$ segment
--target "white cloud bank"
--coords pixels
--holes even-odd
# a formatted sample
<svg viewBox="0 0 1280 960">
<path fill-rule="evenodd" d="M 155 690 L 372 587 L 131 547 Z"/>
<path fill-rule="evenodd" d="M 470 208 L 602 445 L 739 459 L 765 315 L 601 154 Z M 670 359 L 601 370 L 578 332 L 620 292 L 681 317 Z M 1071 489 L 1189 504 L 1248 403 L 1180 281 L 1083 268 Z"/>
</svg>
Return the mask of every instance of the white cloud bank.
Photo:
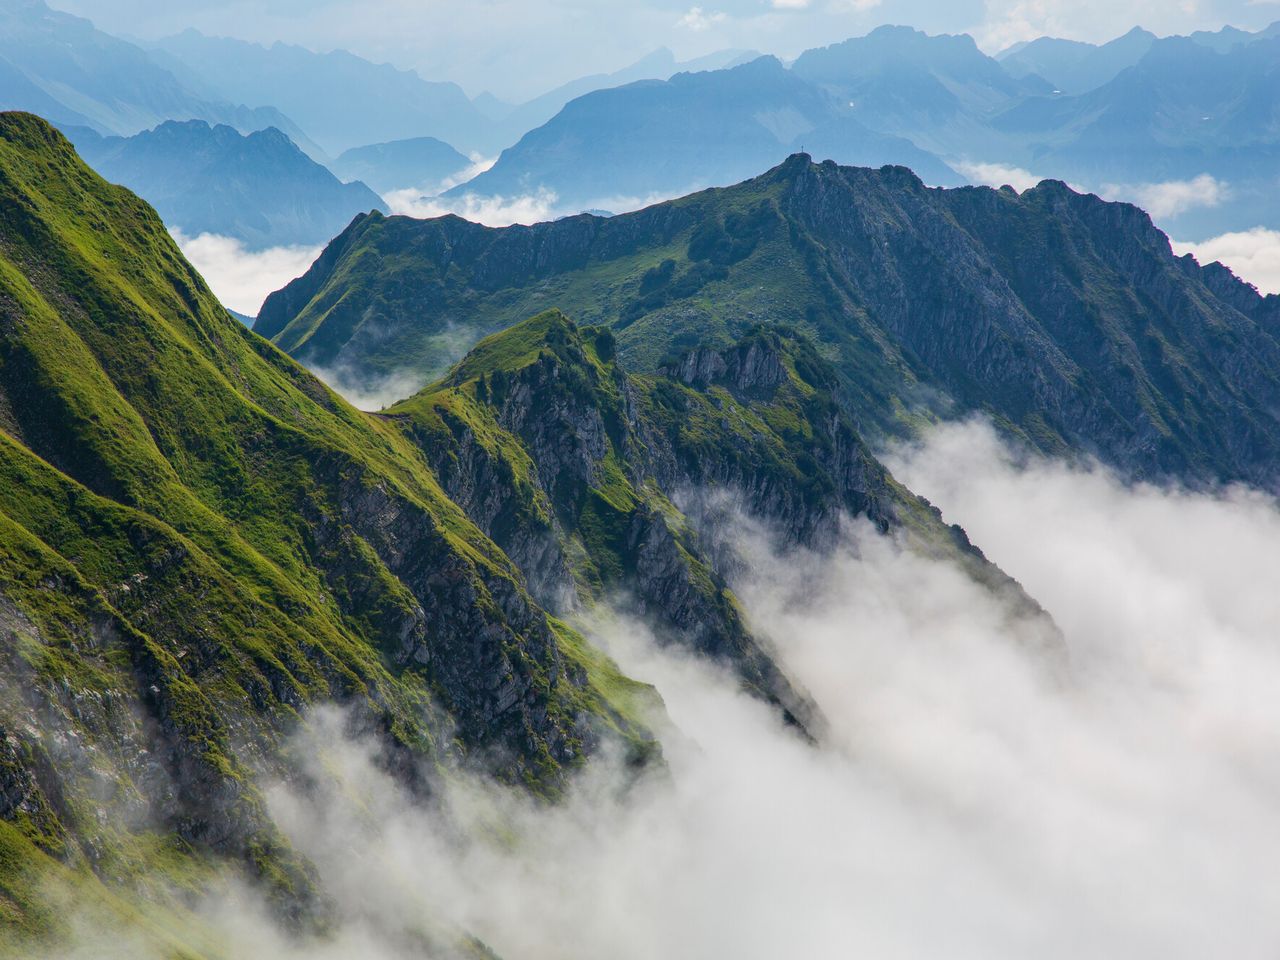
<svg viewBox="0 0 1280 960">
<path fill-rule="evenodd" d="M 1180 255 L 1191 253 L 1202 265 L 1218 261 L 1229 267 L 1236 275 L 1253 284 L 1264 294 L 1280 294 L 1280 231 L 1257 227 L 1250 230 L 1225 234 L 1200 243 L 1173 241 L 1173 249 Z"/>
<path fill-rule="evenodd" d="M 1025 169 L 1009 164 L 961 161 L 953 164 L 956 170 L 974 183 L 998 188 L 1008 184 L 1019 192 L 1034 188 L 1044 178 L 1040 177 Z"/>
<path fill-rule="evenodd" d="M 172 235 L 186 257 L 199 271 L 222 304 L 232 310 L 251 317 L 255 317 L 267 296 L 306 272 L 324 247 L 290 246 L 249 252 L 238 239 L 212 234 L 202 234 L 190 237 L 174 229 Z"/>
<path fill-rule="evenodd" d="M 1280 564 L 1280 511 L 1271 499 L 1241 490 L 1208 496 L 1119 484 L 1107 471 L 1014 460 L 984 425 L 941 428 L 921 447 L 896 452 L 899 476 L 935 500 L 1051 611 L 1067 635 L 1071 671 L 1057 670 L 1011 629 L 998 601 L 946 564 L 920 558 L 855 524 L 835 557 L 771 554 L 766 539 L 745 524 L 742 536 L 754 570 L 738 587 L 758 628 L 776 642 L 789 671 L 811 690 L 832 724 L 825 746 L 810 748 L 713 668 L 654 648 L 638 628 L 616 623 L 597 627 L 629 671 L 658 685 L 677 730 L 664 733 L 670 775 L 632 783 L 617 766 L 598 762 L 558 807 L 532 803 L 456 777 L 430 812 L 411 805 L 355 745 L 343 744 L 333 717 L 318 714 L 308 749 L 320 774 L 317 791 L 276 790 L 272 807 L 302 850 L 314 858 L 346 921 L 332 943 L 295 948 L 238 911 L 226 925 L 232 955 L 387 960 L 429 955 L 414 937 L 473 934 L 506 960 L 684 957 L 1012 960 L 1271 958 L 1280 946 L 1280 758 L 1280 594 L 1271 583 Z"/>
<path fill-rule="evenodd" d="M 500 196 L 488 197 L 471 194 L 456 198 L 437 196 L 424 196 L 420 190 L 411 189 L 391 192 L 385 198 L 393 214 L 422 218 L 434 218 L 452 214 L 474 222 L 493 227 L 503 227 L 515 224 L 532 224 L 552 219 L 556 216 L 557 194 L 544 188 L 532 194 L 509 198 Z"/>
<path fill-rule="evenodd" d="M 1108 184 L 1099 192 L 1105 199 L 1127 201 L 1144 209 L 1156 220 L 1177 216 L 1194 209 L 1214 208 L 1222 204 L 1231 194 L 1227 184 L 1206 173 L 1191 179 L 1148 183 L 1126 184 Z"/>
</svg>

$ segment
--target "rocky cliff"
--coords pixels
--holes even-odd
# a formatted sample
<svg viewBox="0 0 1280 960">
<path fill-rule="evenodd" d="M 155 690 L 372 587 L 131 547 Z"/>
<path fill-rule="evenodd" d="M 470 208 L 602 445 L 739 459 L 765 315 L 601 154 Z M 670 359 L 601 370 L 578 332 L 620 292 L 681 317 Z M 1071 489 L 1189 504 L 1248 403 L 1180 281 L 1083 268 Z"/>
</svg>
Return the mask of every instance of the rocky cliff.
<svg viewBox="0 0 1280 960">
<path fill-rule="evenodd" d="M 37 876 L 0 869 L 0 902 L 22 929 L 58 924 L 38 908 L 37 888 L 142 887 L 200 864 L 236 864 L 266 888 L 283 913 L 301 921 L 323 910 L 307 866 L 291 853 L 267 814 L 256 784 L 261 774 L 290 775 L 279 748 L 312 704 L 342 703 L 356 728 L 380 740 L 385 762 L 425 792 L 433 765 L 467 763 L 550 796 L 604 738 L 619 738 L 640 758 L 652 750 L 636 706 L 649 695 L 536 603 L 516 565 L 444 494 L 422 453 L 389 425 L 358 413 L 222 310 L 145 203 L 93 175 L 56 131 L 28 114 L 0 114 L 0 698 L 0 838 Z"/>
<path fill-rule="evenodd" d="M 426 380 L 441 373 L 467 343 L 553 305 L 585 323 L 609 325 L 617 334 L 620 354 L 636 371 L 656 371 L 678 353 L 704 343 L 725 347 L 759 323 L 791 325 L 813 339 L 834 364 L 851 412 L 871 435 L 908 433 L 923 419 L 983 412 L 1011 434 L 1044 451 L 1092 454 L 1132 475 L 1208 483 L 1241 480 L 1274 487 L 1280 458 L 1280 353 L 1272 301 L 1222 277 L 1221 267 L 1198 268 L 1173 256 L 1167 239 L 1138 208 L 1079 194 L 1051 180 L 1023 193 L 985 188 L 927 189 L 909 170 L 845 168 L 796 156 L 760 178 L 605 220 L 584 216 L 549 224 L 493 230 L 450 218 L 428 221 L 368 216 L 337 238 L 308 274 L 269 299 L 255 328 L 304 362 L 344 366 L 358 378 L 406 368 Z"/>
<path fill-rule="evenodd" d="M 263 778 L 298 780 L 286 743 L 319 705 L 336 705 L 388 770 L 425 803 L 450 771 L 477 772 L 550 800 L 561 794 L 571 773 L 607 746 L 636 766 L 655 762 L 661 752 L 646 724 L 662 711 L 653 690 L 627 677 L 567 621 L 603 600 L 645 619 L 661 639 L 723 664 L 809 736 L 822 736 L 822 719 L 754 633 L 730 585 L 740 562 L 731 525 L 743 513 L 776 529 L 782 546 L 825 547 L 845 515 L 958 564 L 1059 643 L 1041 610 L 930 507 L 895 482 L 864 446 L 844 380 L 805 335 L 762 324 L 736 339 L 676 349 L 661 367 L 629 373 L 615 332 L 547 311 L 479 343 L 442 380 L 381 416 L 360 413 L 221 308 L 145 202 L 93 174 L 56 130 L 28 114 L 0 114 L 0 915 L 0 954 L 48 953 L 75 922 L 125 929 L 177 956 L 217 956 L 188 905 L 228 871 L 248 879 L 294 928 L 323 929 L 331 912 L 312 868 L 292 850 L 263 801 Z"/>
<path fill-rule="evenodd" d="M 832 546 L 845 518 L 863 518 L 878 530 L 960 563 L 976 578 L 1015 597 L 1025 616 L 1039 618 L 1039 609 L 927 504 L 899 485 L 868 450 L 836 398 L 840 389 L 834 370 L 803 338 L 772 329 L 757 329 L 729 348 L 694 348 L 652 375 L 630 375 L 617 360 L 615 335 L 607 327 L 580 328 L 558 311 L 549 311 L 483 341 L 440 382 L 385 412 L 424 451 L 449 495 L 519 564 L 541 603 L 563 611 L 609 598 L 645 618 L 661 636 L 735 668 L 747 687 L 780 704 L 800 725 L 820 729 L 821 719 L 751 634 L 738 600 L 727 586 L 742 561 L 734 552 L 733 527 L 744 517 L 770 525 L 780 544 L 821 549 Z"/>
</svg>

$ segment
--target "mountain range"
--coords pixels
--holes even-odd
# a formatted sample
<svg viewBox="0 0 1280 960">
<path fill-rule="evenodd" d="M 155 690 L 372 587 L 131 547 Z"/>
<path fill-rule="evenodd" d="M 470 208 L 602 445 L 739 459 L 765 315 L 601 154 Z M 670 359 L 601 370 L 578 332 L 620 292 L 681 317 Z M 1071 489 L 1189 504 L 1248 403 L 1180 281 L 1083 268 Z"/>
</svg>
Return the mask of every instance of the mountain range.
<svg viewBox="0 0 1280 960">
<path fill-rule="evenodd" d="M 455 83 L 425 81 L 414 72 L 374 63 L 342 50 L 321 53 L 279 42 L 268 47 L 229 38 L 212 38 L 190 30 L 148 45 L 157 60 L 209 94 L 236 100 L 250 99 L 275 105 L 292 117 L 331 156 L 359 146 L 425 136 L 440 138 L 461 151 L 496 149 L 490 122 Z"/>
<path fill-rule="evenodd" d="M 559 214 L 591 208 L 624 209 L 705 186 L 731 184 L 801 148 L 822 159 L 873 166 L 889 163 L 909 165 L 927 182 L 943 185 L 1007 175 L 1020 183 L 1050 176 L 1111 196 L 1139 199 L 1177 193 L 1177 201 L 1157 202 L 1152 212 L 1181 239 L 1194 240 L 1276 222 L 1276 72 L 1280 67 L 1279 27 L 1251 34 L 1240 31 L 1161 39 L 1139 29 L 1100 47 L 1046 38 L 990 58 L 967 36 L 931 36 L 903 27 L 882 27 L 861 38 L 805 52 L 788 68 L 770 57 L 727 69 L 599 90 L 580 98 L 504 152 L 491 170 L 454 189 L 448 199 L 542 197 Z"/>
<path fill-rule="evenodd" d="M 846 164 L 910 166 L 930 184 L 1056 178 L 1108 196 L 1155 200 L 1152 214 L 1180 240 L 1194 241 L 1277 222 L 1275 85 L 1280 25 L 1252 34 L 1232 28 L 1164 40 L 1139 29 L 1102 46 L 1042 37 L 989 58 L 966 36 L 931 36 L 903 27 L 881 27 L 868 35 L 802 53 L 791 66 L 734 50 L 683 64 L 663 49 L 616 73 L 589 76 L 516 107 L 486 95 L 470 100 L 460 88 L 340 51 L 320 53 L 281 43 L 268 47 L 189 31 L 143 47 L 103 34 L 86 21 L 53 11 L 38 0 L 11 0 L 0 35 L 0 105 L 32 110 L 67 128 L 88 127 L 103 135 L 131 136 L 169 119 L 200 119 L 250 133 L 273 126 L 344 179 L 368 177 L 383 191 L 451 183 L 469 163 L 438 176 L 460 156 L 501 154 L 491 170 L 449 192 L 442 205 L 483 210 L 488 200 L 534 200 L 554 216 L 590 209 L 622 210 L 708 186 L 738 183 L 801 149 Z M 251 220 L 256 212 L 242 208 L 233 219 Z"/>
<path fill-rule="evenodd" d="M 579 97 L 547 123 L 504 152 L 492 168 L 446 194 L 510 197 L 549 190 L 564 209 L 632 207 L 648 198 L 664 198 L 712 185 L 728 185 L 760 172 L 804 146 L 847 163 L 874 165 L 897 163 L 910 166 L 933 183 L 956 184 L 964 180 L 944 163 L 902 138 L 878 133 L 862 124 L 852 111 L 787 69 L 774 57 L 763 57 L 732 69 L 679 75 L 668 81 L 644 81 Z"/>
<path fill-rule="evenodd" d="M 343 372 L 354 382 L 435 377 L 471 342 L 552 305 L 616 333 L 620 358 L 640 372 L 664 369 L 675 352 L 706 342 L 725 346 L 760 323 L 798 328 L 832 361 L 851 412 L 871 436 L 910 435 L 921 420 L 984 413 L 1021 441 L 1048 453 L 1096 456 L 1134 477 L 1173 477 L 1190 484 L 1243 481 L 1274 489 L 1280 444 L 1280 296 L 1263 297 L 1221 267 L 1174 256 L 1167 239 L 1137 207 L 1080 194 L 1053 180 L 1020 194 L 1009 188 L 930 189 L 907 168 L 855 169 L 798 155 L 761 177 L 605 220 L 585 215 L 531 227 L 487 228 L 455 218 L 426 221 L 364 216 L 330 244 L 308 273 L 267 299 L 254 328 L 303 362 Z"/>
<path fill-rule="evenodd" d="M 381 198 L 361 182 L 342 183 L 330 171 L 304 154 L 286 135 L 272 127 L 245 136 L 230 127 L 192 120 L 183 122 L 171 121 L 129 138 L 101 137 L 85 128 L 67 128 L 81 154 L 104 178 L 134 189 L 159 211 L 167 225 L 190 236 L 208 233 L 235 238 L 251 249 L 279 246 L 321 244 L 341 230 L 358 214 L 385 209 Z"/>
<path fill-rule="evenodd" d="M 121 138 L 66 124 L 100 177 L 53 126 L 27 113 L 0 113 L 0 633 L 0 904 L 8 921 L 0 951 L 55 950 L 75 922 L 124 927 L 168 952 L 200 958 L 217 952 L 189 907 L 193 893 L 230 875 L 246 878 L 293 930 L 323 930 L 333 919 L 327 892 L 264 803 L 263 783 L 296 775 L 288 739 L 318 706 L 338 704 L 351 731 L 376 742 L 380 764 L 424 803 L 450 771 L 473 771 L 552 801 L 591 757 L 618 751 L 634 769 L 662 766 L 663 705 L 580 632 L 581 618 L 607 605 L 643 621 L 661 641 L 721 666 L 804 740 L 822 740 L 825 717 L 754 630 L 730 584 L 741 563 L 730 534 L 742 510 L 775 530 L 784 547 L 829 552 L 847 516 L 997 592 L 1046 648 L 1065 657 L 1057 630 L 1034 600 L 875 456 L 885 439 L 915 437 L 922 424 L 980 414 L 1029 450 L 1104 461 L 1127 477 L 1209 488 L 1239 482 L 1274 491 L 1280 483 L 1280 296 L 1265 297 L 1220 266 L 1177 256 L 1147 213 L 1046 180 L 1030 190 L 931 186 L 905 165 L 854 168 L 796 153 L 766 173 L 624 214 L 493 229 L 459 219 L 387 217 L 363 183 L 342 184 L 274 128 L 250 134 L 192 119 Z M 1265 86 L 1274 40 L 1258 38 L 1221 53 L 1199 41 L 1155 41 L 1139 61 L 1091 91 L 1070 97 L 994 68 L 966 40 L 883 32 L 884 60 L 859 43 L 806 54 L 790 69 L 772 58 L 587 94 L 507 152 L 476 188 L 527 188 L 519 169 L 542 169 L 540 184 L 583 199 L 610 183 L 637 192 L 759 164 L 804 140 L 833 151 L 882 150 L 952 183 L 951 169 L 904 138 L 863 124 L 858 104 L 874 100 L 882 130 L 928 121 L 939 136 L 969 137 L 984 122 L 1034 126 L 1042 105 L 1080 115 L 1090 97 L 1100 126 L 1054 122 L 1062 158 L 1082 157 L 1124 91 L 1173 90 L 1179 65 L 1202 63 L 1201 96 L 1237 104 L 1204 139 L 1239 138 L 1238 178 L 1253 170 L 1244 131 L 1271 108 Z M 241 236 L 250 245 L 341 230 L 308 272 L 268 299 L 251 331 L 221 306 L 175 245 L 165 225 Z M 413 378 L 404 399 L 375 414 L 354 410 L 301 364 L 361 382 Z M 345 162 L 378 170 L 462 157 L 435 139 L 354 151 Z M 428 930 L 430 950 L 476 956 L 465 933 Z M 588 143 L 604 173 L 552 179 Z M 630 146 L 664 128 L 666 155 L 627 156 Z M 881 95 L 890 73 L 903 77 L 894 102 Z M 158 212 L 111 178 L 143 187 Z"/>
<path fill-rule="evenodd" d="M 772 704 L 801 737 L 821 737 L 823 718 L 752 633 L 724 577 L 737 561 L 723 538 L 729 494 L 799 545 L 829 549 L 834 517 L 848 513 L 930 556 L 952 559 L 969 578 L 1013 601 L 1013 611 L 1052 648 L 1062 642 L 1041 609 L 930 506 L 900 485 L 862 443 L 834 369 L 804 336 L 774 326 L 674 354 L 671 365 L 639 375 L 622 363 L 614 334 L 548 310 L 480 342 L 442 380 L 382 415 L 361 414 L 221 308 L 145 202 L 94 175 L 59 132 L 29 114 L 0 113 L 0 630 L 0 901 L 6 917 L 0 948 L 20 956 L 54 949 L 82 923 L 188 958 L 217 951 L 190 898 L 229 870 L 249 880 L 294 931 L 325 930 L 331 906 L 308 864 L 289 846 L 262 799 L 261 782 L 293 770 L 286 739 L 315 705 L 341 704 L 350 730 L 377 742 L 382 766 L 416 796 L 430 798 L 436 778 L 469 768 L 549 799 L 563 791 L 569 774 L 603 749 L 621 750 L 635 768 L 663 763 L 651 726 L 663 709 L 651 689 L 628 678 L 565 620 L 607 598 L 633 597 L 631 609 L 664 639 L 737 673 L 744 690 Z M 424 922 L 427 949 L 475 957 L 464 931 L 446 936 Z"/>
<path fill-rule="evenodd" d="M 140 47 L 97 30 L 90 21 L 50 9 L 42 0 L 0 0 L 0 109 L 33 111 L 60 125 L 89 127 L 102 134 L 129 136 L 168 120 L 198 119 L 229 125 L 245 133 L 275 125 L 303 147 L 312 147 L 307 136 L 289 118 L 257 96 L 239 102 L 199 95 L 157 64 Z"/>
<path fill-rule="evenodd" d="M 1094 184 L 1185 181 L 1206 173 L 1227 184 L 1234 195 L 1180 217 L 1169 217 L 1169 225 L 1183 235 L 1208 235 L 1239 227 L 1276 222 L 1277 159 L 1280 151 L 1280 37 L 1238 44 L 1225 53 L 1187 38 L 1154 41 L 1145 56 L 1101 87 L 1075 96 L 1033 98 L 1004 112 L 993 121 L 999 131 L 1022 142 L 1022 159 L 1029 165 L 1067 179 Z"/>
</svg>

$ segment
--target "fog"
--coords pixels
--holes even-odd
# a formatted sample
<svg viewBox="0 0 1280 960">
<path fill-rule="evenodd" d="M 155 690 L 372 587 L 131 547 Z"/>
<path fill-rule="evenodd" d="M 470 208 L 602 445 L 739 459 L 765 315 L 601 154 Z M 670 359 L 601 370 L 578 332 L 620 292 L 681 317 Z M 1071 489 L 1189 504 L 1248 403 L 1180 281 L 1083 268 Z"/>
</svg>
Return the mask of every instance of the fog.
<svg viewBox="0 0 1280 960">
<path fill-rule="evenodd" d="M 757 630 L 774 643 L 787 670 L 812 692 L 831 725 L 822 745 L 809 746 L 713 667 L 656 647 L 641 626 L 601 614 L 584 626 L 632 675 L 656 684 L 670 719 L 655 717 L 669 769 L 636 783 L 607 757 L 588 767 L 558 806 L 536 804 L 459 773 L 451 778 L 436 811 L 417 808 L 375 767 L 367 744 L 344 742 L 334 713 L 316 713 L 297 753 L 314 760 L 315 790 L 271 789 L 270 808 L 299 848 L 314 860 L 345 921 L 333 943 L 292 947 L 241 907 L 216 915 L 234 945 L 230 955 L 395 958 L 438 955 L 419 938 L 445 944 L 467 931 L 504 958 L 807 957 L 830 958 L 1263 958 L 1280 951 L 1280 750 L 1279 591 L 1270 583 L 1280 564 L 1280 510 L 1271 498 L 1241 489 L 1205 494 L 1122 484 L 1106 470 L 1017 456 L 979 423 L 939 428 L 923 444 L 887 454 L 898 476 L 937 504 L 1046 607 L 1066 634 L 1067 657 L 1049 658 L 1011 629 L 997 599 L 955 569 L 851 522 L 834 556 L 774 552 L 768 530 L 743 519 L 738 539 L 752 572 L 735 586 Z"/>
<path fill-rule="evenodd" d="M 409 189 L 390 192 L 385 198 L 392 213 L 423 219 L 435 218 L 452 214 L 491 227 L 502 227 L 518 224 L 528 225 L 552 219 L 556 216 L 558 197 L 553 191 L 541 189 L 533 193 L 516 197 L 465 195 L 456 198 L 423 195 L 421 190 Z"/>
<path fill-rule="evenodd" d="M 1258 227 L 1250 230 L 1225 234 L 1199 243 L 1173 243 L 1174 250 L 1179 254 L 1192 253 L 1202 265 L 1218 260 L 1231 268 L 1239 277 L 1253 284 L 1264 294 L 1280 294 L 1280 231 Z"/>
<path fill-rule="evenodd" d="M 195 266 L 224 307 L 250 317 L 256 317 L 266 297 L 306 272 L 324 247 L 291 246 L 254 251 L 246 249 L 242 242 L 234 238 L 212 234 L 201 234 L 192 238 L 177 230 L 170 231 L 187 259 Z"/>
</svg>

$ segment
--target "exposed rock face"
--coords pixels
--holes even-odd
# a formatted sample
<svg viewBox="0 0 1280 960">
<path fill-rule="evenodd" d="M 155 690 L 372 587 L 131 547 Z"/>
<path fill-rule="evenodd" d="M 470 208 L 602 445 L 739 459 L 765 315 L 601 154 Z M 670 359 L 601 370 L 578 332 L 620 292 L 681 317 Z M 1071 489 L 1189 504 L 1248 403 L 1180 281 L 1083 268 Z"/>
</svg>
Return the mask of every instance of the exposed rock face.
<svg viewBox="0 0 1280 960">
<path fill-rule="evenodd" d="M 836 370 L 841 406 L 865 433 L 908 434 L 927 419 L 981 412 L 1018 439 L 1044 452 L 1094 455 L 1132 476 L 1205 484 L 1244 481 L 1272 488 L 1280 481 L 1280 336 L 1276 304 L 1214 265 L 1203 269 L 1173 255 L 1167 239 L 1138 208 L 1080 195 L 1051 180 L 1023 193 L 983 188 L 929 189 L 906 168 L 859 169 L 794 157 L 763 177 L 608 219 L 580 218 L 496 231 L 448 218 L 428 222 L 370 216 L 351 226 L 307 274 L 268 300 L 256 329 L 302 360 L 374 373 L 406 366 L 430 380 L 456 359 L 458 340 L 475 340 L 555 304 L 583 323 L 606 324 L 617 332 L 619 353 L 632 370 L 650 374 L 703 344 L 725 349 L 758 324 L 795 326 L 816 341 Z M 698 368 L 689 374 L 707 380 L 725 371 Z"/>
<path fill-rule="evenodd" d="M 284 842 L 258 788 L 261 776 L 295 777 L 285 742 L 316 705 L 341 704 L 353 730 L 372 738 L 380 761 L 421 795 L 430 795 L 437 765 L 462 763 L 550 798 L 607 737 L 637 764 L 658 752 L 645 724 L 655 698 L 553 614 L 621 596 L 666 639 L 734 668 L 743 684 L 813 735 L 822 719 L 750 630 L 727 583 L 736 563 L 725 528 L 735 506 L 775 525 L 789 542 L 820 547 L 842 514 L 857 515 L 960 563 L 983 582 L 1023 599 L 1028 618 L 1043 614 L 925 503 L 898 487 L 862 445 L 836 374 L 806 339 L 761 326 L 736 343 L 682 351 L 661 372 L 630 375 L 617 360 L 618 340 L 608 328 L 579 328 L 557 312 L 544 313 L 480 344 L 440 383 L 382 416 L 362 415 L 220 308 L 147 205 L 88 171 L 59 134 L 31 116 L 0 115 L 0 809 L 0 855 L 35 865 L 36 882 L 135 884 L 172 871 L 235 863 L 266 888 L 282 914 L 298 924 L 323 922 L 325 899 L 310 868 Z M 696 241 L 721 260 L 742 253 L 719 227 Z"/>
<path fill-rule="evenodd" d="M 467 763 L 550 796 L 608 734 L 639 757 L 654 752 L 635 705 L 647 694 L 531 598 L 519 569 L 445 494 L 421 451 L 383 422 L 357 412 L 223 311 L 148 206 L 85 168 L 63 137 L 34 117 L 0 113 L 0 843 L 15 837 L 54 857 L 45 866 L 86 864 L 113 881 L 133 871 L 162 870 L 136 851 L 155 833 L 181 845 L 174 857 L 237 862 L 268 887 L 285 913 L 302 920 L 319 907 L 310 872 L 281 840 L 257 786 L 258 775 L 291 776 L 283 744 L 315 704 L 341 703 L 356 731 L 376 737 L 383 761 L 416 788 L 428 790 L 431 769 L 441 762 Z"/>
<path fill-rule="evenodd" d="M 935 511 L 894 484 L 885 469 L 871 456 L 835 398 L 835 373 L 804 341 L 759 330 L 731 348 L 696 348 L 653 376 L 631 376 L 614 359 L 615 339 L 607 329 L 581 329 L 553 310 L 485 341 L 442 382 L 387 412 L 426 453 L 450 496 L 524 569 L 541 602 L 559 608 L 620 595 L 664 637 L 734 666 L 748 686 L 780 704 L 805 725 L 821 724 L 803 693 L 795 689 L 747 628 L 737 601 L 726 587 L 739 562 L 732 549 L 732 524 L 741 513 L 765 521 L 789 543 L 821 549 L 831 546 L 845 516 L 864 517 L 883 532 L 913 528 L 931 548 L 954 556 L 993 586 L 1003 579 L 960 534 L 942 524 Z"/>
</svg>

